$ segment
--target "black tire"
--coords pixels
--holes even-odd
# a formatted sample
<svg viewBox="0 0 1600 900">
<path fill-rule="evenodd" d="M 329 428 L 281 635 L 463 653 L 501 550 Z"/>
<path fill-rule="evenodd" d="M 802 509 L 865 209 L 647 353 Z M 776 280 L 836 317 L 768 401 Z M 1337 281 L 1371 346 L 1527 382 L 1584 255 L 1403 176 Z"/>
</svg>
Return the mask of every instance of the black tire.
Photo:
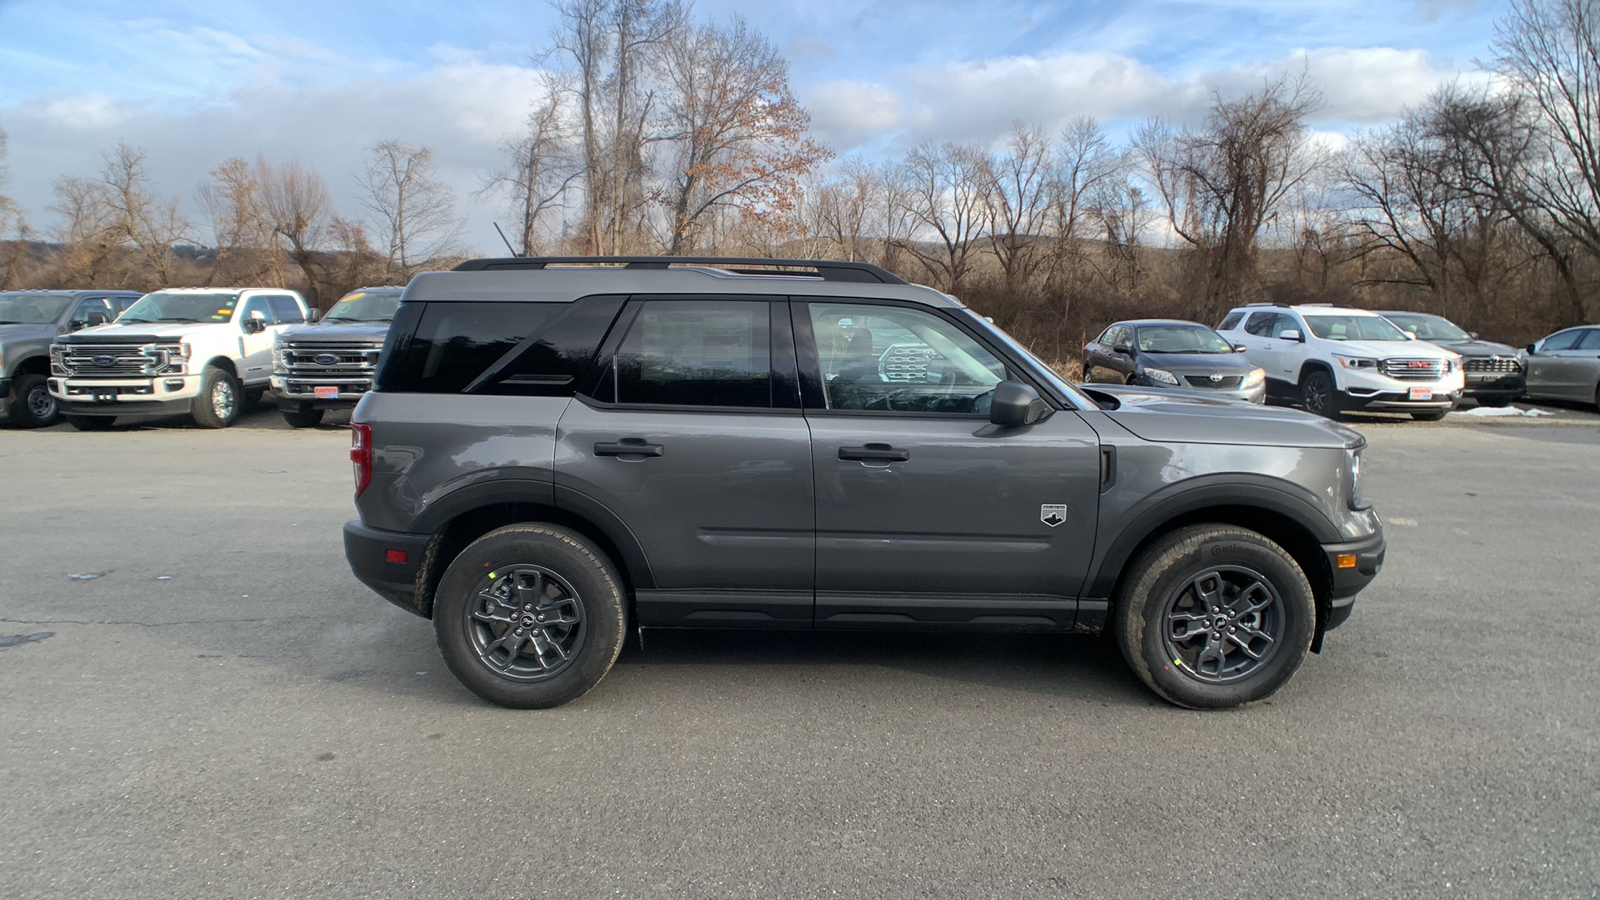
<svg viewBox="0 0 1600 900">
<path fill-rule="evenodd" d="M 1329 373 L 1322 369 L 1312 369 L 1302 377 L 1299 390 L 1301 404 L 1306 411 L 1331 419 L 1339 419 L 1341 412 L 1340 396 Z"/>
<path fill-rule="evenodd" d="M 241 392 L 238 384 L 231 374 L 216 366 L 208 366 L 204 371 L 201 392 L 192 401 L 191 414 L 194 421 L 201 428 L 218 429 L 228 427 L 236 421 L 241 411 Z"/>
<path fill-rule="evenodd" d="M 323 418 L 324 410 L 304 406 L 294 410 L 281 410 L 284 419 L 292 428 L 307 428 L 317 426 Z"/>
<path fill-rule="evenodd" d="M 1450 410 L 1431 410 L 1433 411 L 1415 412 L 1411 413 L 1412 418 L 1419 421 L 1441 421 Z"/>
<path fill-rule="evenodd" d="M 64 416 L 66 422 L 78 431 L 102 431 L 110 429 L 115 421 L 115 417 L 109 416 L 91 416 L 68 414 Z"/>
<path fill-rule="evenodd" d="M 579 537 L 548 524 L 521 524 L 501 527 L 474 541 L 449 564 L 436 592 L 433 618 L 437 642 L 448 668 L 469 690 L 492 703 L 511 708 L 547 708 L 570 702 L 590 690 L 606 673 L 619 655 L 626 632 L 623 586 L 610 560 Z M 523 602 L 507 602 L 524 590 Z"/>
<path fill-rule="evenodd" d="M 246 406 L 259 404 L 263 399 L 265 395 L 265 389 L 259 388 L 246 390 L 244 394 Z"/>
<path fill-rule="evenodd" d="M 1255 531 L 1227 525 L 1198 525 L 1182 528 L 1158 540 L 1135 557 L 1115 602 L 1113 621 L 1122 655 L 1140 679 L 1159 695 L 1176 705 L 1197 709 L 1224 709 L 1268 697 L 1293 675 L 1308 651 L 1315 627 L 1315 600 L 1303 570 L 1282 547 Z M 1209 610 L 1196 601 L 1208 595 L 1216 601 Z"/>
<path fill-rule="evenodd" d="M 1508 396 L 1477 397 L 1478 405 L 1484 407 L 1501 408 L 1511 404 L 1512 398 Z"/>
<path fill-rule="evenodd" d="M 17 375 L 12 384 L 13 397 L 9 412 L 10 421 L 19 427 L 30 428 L 48 427 L 58 421 L 60 414 L 56 399 L 48 392 L 47 377 L 37 374 L 26 373 Z"/>
</svg>

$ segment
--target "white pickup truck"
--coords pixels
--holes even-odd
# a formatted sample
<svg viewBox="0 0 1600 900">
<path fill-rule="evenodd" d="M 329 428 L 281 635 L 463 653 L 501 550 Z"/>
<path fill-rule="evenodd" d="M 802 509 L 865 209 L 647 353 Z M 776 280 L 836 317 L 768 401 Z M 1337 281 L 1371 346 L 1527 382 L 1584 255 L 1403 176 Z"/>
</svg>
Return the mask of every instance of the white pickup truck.
<svg viewBox="0 0 1600 900">
<path fill-rule="evenodd" d="M 51 375 L 47 384 L 69 423 L 81 430 L 101 430 L 120 417 L 190 415 L 200 427 L 222 428 L 234 423 L 246 402 L 258 402 L 270 385 L 273 345 L 280 331 L 316 319 L 298 292 L 279 288 L 191 288 L 161 290 L 147 295 L 125 311 L 113 325 L 58 338 L 51 348 Z"/>
</svg>

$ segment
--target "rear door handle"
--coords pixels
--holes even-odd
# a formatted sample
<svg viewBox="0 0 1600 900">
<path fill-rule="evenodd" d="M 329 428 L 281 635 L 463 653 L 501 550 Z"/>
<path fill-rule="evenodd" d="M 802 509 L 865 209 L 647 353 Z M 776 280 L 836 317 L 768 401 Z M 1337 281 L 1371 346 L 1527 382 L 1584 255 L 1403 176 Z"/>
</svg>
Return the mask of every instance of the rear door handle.
<svg viewBox="0 0 1600 900">
<path fill-rule="evenodd" d="M 840 447 L 838 451 L 838 457 L 842 460 L 875 461 L 909 461 L 909 450 L 894 448 L 890 445 L 885 443 L 869 443 L 863 446 L 855 447 Z"/>
<path fill-rule="evenodd" d="M 596 456 L 627 457 L 661 457 L 664 453 L 663 445 L 647 443 L 643 438 L 625 438 L 617 442 L 599 442 L 594 445 L 594 452 Z"/>
</svg>

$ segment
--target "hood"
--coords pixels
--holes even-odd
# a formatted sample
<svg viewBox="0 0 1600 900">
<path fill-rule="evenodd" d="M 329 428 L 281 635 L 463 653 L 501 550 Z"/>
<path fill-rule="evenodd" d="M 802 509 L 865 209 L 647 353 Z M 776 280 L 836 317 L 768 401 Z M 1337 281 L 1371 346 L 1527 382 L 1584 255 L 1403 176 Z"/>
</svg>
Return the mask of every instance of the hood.
<svg viewBox="0 0 1600 900">
<path fill-rule="evenodd" d="M 1366 443 L 1359 433 L 1318 416 L 1289 408 L 1271 407 L 1166 390 L 1159 391 L 1116 385 L 1079 385 L 1079 389 L 1104 405 L 1115 405 L 1104 414 L 1140 438 L 1151 442 L 1289 446 L 1294 447 L 1343 448 Z"/>
<path fill-rule="evenodd" d="M 83 330 L 57 339 L 62 343 L 105 343 L 109 342 L 144 343 L 163 341 L 168 342 L 186 337 L 209 334 L 214 335 L 219 327 L 232 328 L 229 323 L 214 322 L 210 323 L 136 323 L 128 325 L 112 324 Z"/>
<path fill-rule="evenodd" d="M 313 342 L 348 342 L 358 340 L 366 340 L 381 343 L 388 333 L 391 323 L 386 322 L 362 323 L 334 323 L 320 322 L 312 325 L 297 325 L 283 331 L 280 337 L 281 341 Z"/>
<path fill-rule="evenodd" d="M 1138 354 L 1140 365 L 1186 374 L 1247 374 L 1255 368 L 1242 353 L 1157 353 L 1145 351 Z"/>
<path fill-rule="evenodd" d="M 1429 343 L 1466 357 L 1485 358 L 1495 356 L 1510 358 L 1516 358 L 1519 353 L 1518 349 L 1505 344 L 1474 339 L 1467 341 L 1450 341 L 1430 340 Z"/>
<path fill-rule="evenodd" d="M 1342 355 L 1379 359 L 1396 358 L 1420 358 L 1441 359 L 1452 358 L 1457 354 L 1452 350 L 1447 350 L 1429 342 L 1417 341 L 1331 341 L 1327 342 L 1331 352 Z"/>
<path fill-rule="evenodd" d="M 21 341 L 42 339 L 55 337 L 61 330 L 62 326 L 54 323 L 46 324 L 28 324 L 0 325 L 0 344 L 13 341 Z"/>
</svg>

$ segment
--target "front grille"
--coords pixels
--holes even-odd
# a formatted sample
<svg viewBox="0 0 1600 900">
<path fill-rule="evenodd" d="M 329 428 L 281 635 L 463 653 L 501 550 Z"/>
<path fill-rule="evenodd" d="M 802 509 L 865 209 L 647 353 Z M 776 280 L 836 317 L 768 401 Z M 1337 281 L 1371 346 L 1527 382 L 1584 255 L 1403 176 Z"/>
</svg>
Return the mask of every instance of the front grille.
<svg viewBox="0 0 1600 900">
<path fill-rule="evenodd" d="M 1388 377 L 1404 381 L 1438 381 L 1446 371 L 1446 361 L 1433 359 L 1396 358 L 1381 360 L 1380 365 L 1381 372 Z"/>
<path fill-rule="evenodd" d="M 1203 375 L 1187 375 L 1186 379 L 1191 387 L 1208 388 L 1231 389 L 1236 388 L 1241 384 L 1243 376 L 1224 376 L 1214 382 L 1211 376 Z"/>
<path fill-rule="evenodd" d="M 883 380 L 890 383 L 926 382 L 929 363 L 938 355 L 932 348 L 924 344 L 897 344 L 889 347 L 880 358 L 880 373 Z"/>
<path fill-rule="evenodd" d="M 67 345 L 59 357 L 60 365 L 55 367 L 57 374 L 72 377 L 150 377 L 181 368 L 181 346 L 175 345 L 141 344 L 74 344 Z"/>
<path fill-rule="evenodd" d="M 381 345 L 373 343 L 306 343 L 287 342 L 283 350 L 283 363 L 288 375 L 310 378 L 327 377 L 334 380 L 353 378 L 370 377 L 375 370 Z"/>
<path fill-rule="evenodd" d="M 1501 357 L 1468 358 L 1464 364 L 1464 371 L 1471 373 L 1515 373 L 1520 371 L 1520 364 L 1515 358 Z"/>
</svg>

